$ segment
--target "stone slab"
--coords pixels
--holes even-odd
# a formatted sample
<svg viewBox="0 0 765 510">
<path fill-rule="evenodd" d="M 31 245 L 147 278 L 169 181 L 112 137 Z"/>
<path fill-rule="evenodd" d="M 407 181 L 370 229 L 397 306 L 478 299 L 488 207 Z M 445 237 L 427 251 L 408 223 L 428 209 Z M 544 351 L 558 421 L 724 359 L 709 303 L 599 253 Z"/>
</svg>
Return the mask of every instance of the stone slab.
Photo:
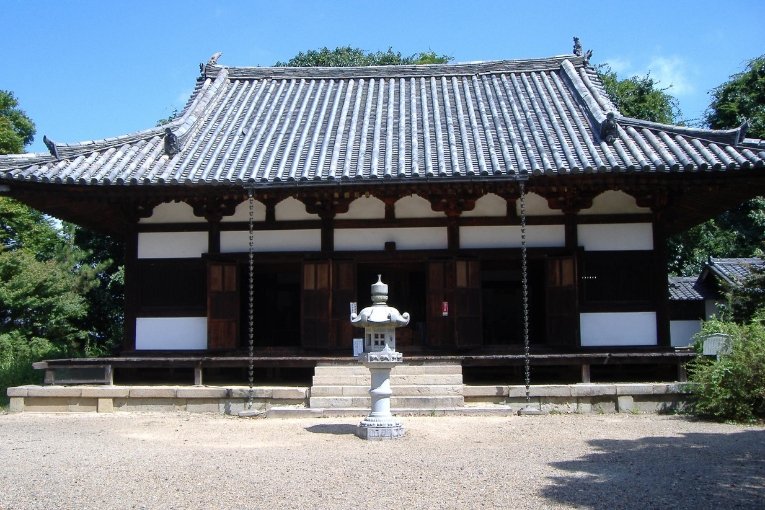
<svg viewBox="0 0 765 510">
<path fill-rule="evenodd" d="M 402 425 L 391 427 L 365 426 L 360 426 L 357 427 L 356 435 L 360 438 L 366 440 L 389 440 L 401 438 L 405 435 L 405 430 Z"/>
<path fill-rule="evenodd" d="M 504 385 L 464 385 L 463 390 L 463 394 L 465 398 L 472 397 L 508 397 L 508 386 Z"/>
<path fill-rule="evenodd" d="M 130 399 L 172 399 L 176 397 L 176 387 L 134 387 L 130 388 L 129 395 Z"/>
<path fill-rule="evenodd" d="M 55 386 L 37 386 L 35 387 L 29 387 L 27 393 L 27 397 L 57 397 L 62 398 L 77 397 L 81 397 L 81 388 L 77 387 Z"/>
<path fill-rule="evenodd" d="M 95 387 L 82 387 L 82 398 L 128 398 L 130 390 L 128 387 L 112 386 L 101 386 Z"/>
<path fill-rule="evenodd" d="M 9 412 L 13 413 L 17 413 L 25 411 L 25 398 L 18 396 L 11 396 L 9 406 Z"/>
<path fill-rule="evenodd" d="M 609 396 L 616 395 L 616 385 L 612 384 L 605 384 L 584 383 L 580 384 L 571 385 L 571 396 L 578 397 Z"/>
<path fill-rule="evenodd" d="M 617 397 L 617 411 L 621 413 L 626 412 L 632 412 L 634 408 L 634 399 L 632 395 L 621 395 Z"/>
<path fill-rule="evenodd" d="M 176 392 L 176 397 L 184 399 L 215 399 L 226 398 L 228 395 L 228 390 L 225 388 L 197 387 L 187 387 L 185 388 L 178 388 Z"/>
<path fill-rule="evenodd" d="M 112 398 L 97 398 L 97 413 L 110 413 L 114 412 L 114 406 L 113 402 L 114 402 Z"/>
<path fill-rule="evenodd" d="M 221 407 L 219 399 L 215 398 L 212 399 L 196 398 L 186 400 L 185 411 L 192 413 L 204 413 L 221 414 Z"/>
<path fill-rule="evenodd" d="M 28 392 L 29 386 L 19 386 L 17 387 L 11 387 L 7 388 L 7 396 L 12 398 L 17 397 L 24 397 L 28 396 Z"/>
</svg>

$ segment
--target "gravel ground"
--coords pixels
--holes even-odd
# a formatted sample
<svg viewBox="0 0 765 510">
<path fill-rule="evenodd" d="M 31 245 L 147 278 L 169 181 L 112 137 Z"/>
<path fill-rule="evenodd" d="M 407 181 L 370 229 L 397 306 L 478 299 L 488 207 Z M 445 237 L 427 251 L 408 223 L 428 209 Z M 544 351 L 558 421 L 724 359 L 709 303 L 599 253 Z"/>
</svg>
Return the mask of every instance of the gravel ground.
<svg viewBox="0 0 765 510">
<path fill-rule="evenodd" d="M 558 415 L 515 417 L 404 417 L 407 434 L 402 440 L 380 442 L 362 441 L 353 435 L 358 419 L 247 419 L 210 415 L 174 414 L 27 414 L 0 415 L 0 509 L 83 509 L 314 508 L 566 508 L 648 509 L 653 508 L 763 508 L 765 504 L 765 428 L 706 423 L 675 417 L 648 415 Z"/>
</svg>

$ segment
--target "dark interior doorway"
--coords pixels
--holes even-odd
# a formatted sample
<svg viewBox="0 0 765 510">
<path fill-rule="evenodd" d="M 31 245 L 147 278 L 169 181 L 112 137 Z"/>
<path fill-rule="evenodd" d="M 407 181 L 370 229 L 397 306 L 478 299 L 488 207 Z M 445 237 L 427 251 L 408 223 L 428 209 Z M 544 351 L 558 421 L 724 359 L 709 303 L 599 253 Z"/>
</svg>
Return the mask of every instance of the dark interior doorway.
<svg viewBox="0 0 765 510">
<path fill-rule="evenodd" d="M 377 281 L 378 274 L 382 275 L 382 281 L 388 285 L 389 293 L 388 304 L 398 309 L 402 313 L 407 312 L 412 316 L 409 325 L 396 330 L 397 350 L 420 350 L 424 346 L 426 317 L 426 272 L 423 264 L 409 263 L 398 264 L 384 263 L 359 263 L 357 267 L 357 294 L 359 310 L 371 305 L 371 285 Z"/>
<path fill-rule="evenodd" d="M 300 345 L 301 298 L 300 293 L 300 264 L 256 264 L 253 273 L 254 297 L 254 348 L 271 347 L 295 347 Z M 241 306 L 241 345 L 244 348 L 248 347 L 249 297 L 249 267 L 245 263 L 240 270 Z"/>
<path fill-rule="evenodd" d="M 489 260 L 482 263 L 481 273 L 483 324 L 483 337 L 485 346 L 519 346 L 523 344 L 523 320 L 521 264 L 519 260 L 511 260 L 495 261 Z M 544 321 L 545 310 L 544 263 L 538 260 L 529 260 L 528 265 L 529 322 L 529 332 L 532 345 L 544 344 L 546 340 Z"/>
</svg>

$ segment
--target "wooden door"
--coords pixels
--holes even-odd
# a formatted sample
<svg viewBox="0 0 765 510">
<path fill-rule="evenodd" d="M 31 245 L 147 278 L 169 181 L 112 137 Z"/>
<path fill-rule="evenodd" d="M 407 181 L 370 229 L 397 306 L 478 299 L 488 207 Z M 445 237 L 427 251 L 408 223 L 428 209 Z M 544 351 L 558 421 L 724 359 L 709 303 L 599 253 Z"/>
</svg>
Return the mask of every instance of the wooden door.
<svg viewBox="0 0 765 510">
<path fill-rule="evenodd" d="M 455 270 L 455 283 L 453 311 L 449 310 L 454 316 L 454 336 L 456 346 L 463 348 L 480 346 L 482 342 L 482 316 L 480 264 L 478 260 L 456 260 L 454 264 Z"/>
<path fill-rule="evenodd" d="M 356 267 L 354 261 L 335 261 L 333 265 L 332 278 L 332 321 L 330 346 L 337 349 L 344 349 L 352 353 L 352 339 L 355 331 L 350 322 L 350 303 L 356 300 Z M 357 330 L 358 337 L 362 336 L 361 330 Z"/>
<path fill-rule="evenodd" d="M 327 260 L 319 261 L 304 261 L 303 266 L 302 291 L 302 304 L 301 343 L 304 348 L 327 348 L 330 344 L 331 302 L 330 298 L 331 284 L 331 261 Z"/>
<path fill-rule="evenodd" d="M 454 324 L 451 309 L 446 317 L 443 312 L 443 302 L 453 307 L 454 285 L 454 279 L 453 262 L 449 260 L 433 260 L 428 262 L 427 287 L 427 295 L 426 340 L 429 346 L 439 348 L 448 348 L 454 346 Z"/>
<path fill-rule="evenodd" d="M 208 350 L 232 350 L 237 348 L 239 343 L 239 335 L 240 307 L 237 263 L 232 261 L 209 261 L 207 267 L 207 310 Z"/>
<path fill-rule="evenodd" d="M 572 256 L 548 258 L 546 272 L 546 310 L 547 340 L 548 344 L 572 346 L 578 345 L 579 333 L 579 322 L 577 272 L 576 257 Z"/>
</svg>

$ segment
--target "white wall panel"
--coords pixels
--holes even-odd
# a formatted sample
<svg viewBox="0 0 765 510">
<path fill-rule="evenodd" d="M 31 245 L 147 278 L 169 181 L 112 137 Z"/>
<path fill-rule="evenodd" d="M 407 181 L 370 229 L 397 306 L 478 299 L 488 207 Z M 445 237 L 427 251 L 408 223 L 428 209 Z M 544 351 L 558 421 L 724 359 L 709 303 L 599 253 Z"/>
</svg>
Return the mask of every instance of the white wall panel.
<svg viewBox="0 0 765 510">
<path fill-rule="evenodd" d="M 609 190 L 600 194 L 593 199 L 593 204 L 591 208 L 581 210 L 579 214 L 583 215 L 606 214 L 647 214 L 651 212 L 650 208 L 638 206 L 634 197 L 628 194 L 618 190 Z"/>
<path fill-rule="evenodd" d="M 507 215 L 507 201 L 503 198 L 493 193 L 488 193 L 480 198 L 476 201 L 474 209 L 470 211 L 466 211 L 462 213 L 461 217 L 503 217 Z"/>
<path fill-rule="evenodd" d="M 351 202 L 349 206 L 349 210 L 345 213 L 340 213 L 335 216 L 336 219 L 385 219 L 385 205 L 383 201 L 373 196 L 367 197 L 360 197 Z"/>
<path fill-rule="evenodd" d="M 195 216 L 191 206 L 183 202 L 166 202 L 156 206 L 153 210 L 151 216 L 147 218 L 141 218 L 138 223 L 147 224 L 170 223 L 196 223 L 207 222 L 204 217 Z"/>
<path fill-rule="evenodd" d="M 286 252 L 303 251 L 321 251 L 321 231 L 317 229 L 300 229 L 298 230 L 255 231 L 253 240 L 254 244 L 254 250 L 258 252 L 277 252 L 282 251 Z M 249 251 L 249 233 L 245 231 L 223 231 L 220 238 L 220 248 L 222 253 L 245 252 Z"/>
<path fill-rule="evenodd" d="M 238 204 L 233 215 L 229 216 L 224 216 L 221 221 L 224 222 L 249 222 L 249 201 L 245 201 L 239 204 Z M 254 199 L 253 204 L 253 213 L 254 221 L 264 221 L 266 214 L 266 205 Z"/>
<path fill-rule="evenodd" d="M 316 214 L 311 214 L 307 212 L 304 204 L 298 200 L 292 197 L 289 197 L 276 204 L 275 209 L 275 219 L 278 221 L 287 220 L 285 221 L 304 220 L 316 220 L 320 217 Z"/>
<path fill-rule="evenodd" d="M 208 251 L 208 232 L 143 232 L 138 234 L 138 258 L 197 258 Z"/>
<path fill-rule="evenodd" d="M 445 213 L 433 210 L 429 201 L 424 198 L 417 195 L 403 197 L 396 201 L 394 205 L 396 218 L 417 218 L 440 217 L 445 217 Z"/>
<path fill-rule="evenodd" d="M 521 246 L 521 226 L 472 226 L 470 227 L 460 227 L 460 248 L 515 248 Z M 536 225 L 527 227 L 526 234 L 527 247 L 565 247 L 565 230 L 563 225 Z"/>
<path fill-rule="evenodd" d="M 673 347 L 678 346 L 689 346 L 693 341 L 693 336 L 701 330 L 701 320 L 674 320 L 670 322 L 670 330 L 671 344 Z"/>
<path fill-rule="evenodd" d="M 656 316 L 655 312 L 620 312 L 616 313 L 580 313 L 581 346 L 622 346 L 657 345 Z"/>
<path fill-rule="evenodd" d="M 578 225 L 578 239 L 579 245 L 584 247 L 588 251 L 616 251 L 639 250 L 653 250 L 653 242 L 652 223 L 623 223 L 621 224 L 604 224 Z"/>
<path fill-rule="evenodd" d="M 558 209 L 554 209 L 550 208 L 546 199 L 538 194 L 532 193 L 527 193 L 524 200 L 525 202 L 525 208 L 527 216 L 534 216 L 563 215 L 562 211 Z M 516 212 L 520 217 L 520 200 L 516 200 Z"/>
<path fill-rule="evenodd" d="M 448 245 L 447 228 L 432 228 L 418 227 L 416 228 L 381 228 L 359 229 L 336 229 L 334 233 L 334 240 L 335 250 L 342 251 L 376 250 L 383 251 L 385 242 L 395 242 L 397 250 L 434 249 L 446 249 Z"/>
<path fill-rule="evenodd" d="M 181 317 L 161 318 L 154 317 L 150 318 L 136 318 L 136 350 L 202 350 L 207 348 L 207 319 L 203 317 Z"/>
</svg>

